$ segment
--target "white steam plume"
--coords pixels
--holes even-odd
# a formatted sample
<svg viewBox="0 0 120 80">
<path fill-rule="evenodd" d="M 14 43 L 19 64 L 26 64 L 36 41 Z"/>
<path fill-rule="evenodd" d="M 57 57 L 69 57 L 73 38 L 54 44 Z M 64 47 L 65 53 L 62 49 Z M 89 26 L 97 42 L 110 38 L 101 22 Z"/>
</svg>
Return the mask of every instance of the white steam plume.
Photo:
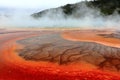
<svg viewBox="0 0 120 80">
<path fill-rule="evenodd" d="M 87 7 L 85 4 L 81 4 L 79 8 L 78 6 L 77 12 L 76 10 L 70 17 L 65 18 L 63 13 L 62 9 L 59 8 L 58 10 L 50 10 L 40 18 L 39 19 L 35 19 L 30 16 L 32 14 L 26 11 L 15 11 L 15 12 L 8 15 L 8 14 L 0 12 L 0 28 L 13 28 L 11 27 L 20 28 L 29 27 L 38 28 L 50 28 L 48 27 L 57 28 L 63 27 L 66 28 L 72 28 L 70 27 L 75 28 L 75 27 L 82 28 L 99 28 L 97 29 L 102 28 L 114 28 L 118 29 L 120 28 L 119 23 L 120 25 L 120 17 L 115 11 L 113 15 L 107 16 L 105 17 L 101 16 L 100 11 L 96 9 L 92 9 Z"/>
</svg>

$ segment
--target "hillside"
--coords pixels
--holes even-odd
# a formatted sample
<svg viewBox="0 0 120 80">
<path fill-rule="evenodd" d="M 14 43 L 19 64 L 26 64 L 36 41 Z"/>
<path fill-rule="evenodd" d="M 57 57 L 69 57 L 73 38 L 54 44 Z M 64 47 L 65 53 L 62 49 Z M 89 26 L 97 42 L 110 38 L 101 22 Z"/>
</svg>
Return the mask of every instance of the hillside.
<svg viewBox="0 0 120 80">
<path fill-rule="evenodd" d="M 90 6 L 96 7 L 100 9 L 101 13 L 102 13 L 106 15 L 110 15 L 114 13 L 115 11 L 119 13 L 120 15 L 120 0 L 95 0 L 87 3 L 90 3 Z"/>
<path fill-rule="evenodd" d="M 64 18 L 71 17 L 77 18 L 80 17 L 84 17 L 85 15 L 89 15 L 94 14 L 96 16 L 100 14 L 101 15 L 106 16 L 111 15 L 115 12 L 118 12 L 116 13 L 120 14 L 120 0 L 94 0 L 92 1 L 84 1 L 77 3 L 73 4 L 69 4 L 56 8 L 49 9 L 45 10 L 35 13 L 34 12 L 31 16 L 35 18 L 39 18 L 47 16 L 47 17 L 54 18 L 59 17 L 57 18 L 64 17 Z"/>
</svg>

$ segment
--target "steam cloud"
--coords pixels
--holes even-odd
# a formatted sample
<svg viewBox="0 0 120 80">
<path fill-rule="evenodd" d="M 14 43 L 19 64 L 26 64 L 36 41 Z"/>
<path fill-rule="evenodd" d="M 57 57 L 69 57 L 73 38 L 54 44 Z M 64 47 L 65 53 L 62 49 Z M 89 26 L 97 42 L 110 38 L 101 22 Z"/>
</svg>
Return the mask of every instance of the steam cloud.
<svg viewBox="0 0 120 80">
<path fill-rule="evenodd" d="M 69 28 L 73 27 L 72 28 L 76 27 L 81 28 L 114 28 L 119 29 L 120 25 L 119 27 L 120 21 L 120 17 L 115 11 L 113 15 L 107 16 L 106 17 L 101 15 L 99 10 L 98 9 L 94 9 L 88 8 L 85 4 L 81 4 L 83 5 L 80 5 L 80 7 L 78 7 L 77 11 L 76 11 L 70 16 L 66 18 L 64 16 L 62 9 L 50 10 L 40 18 L 39 19 L 35 19 L 30 16 L 31 14 L 30 12 L 24 11 L 16 11 L 13 13 L 8 15 L 8 13 L 6 16 L 6 13 L 1 13 L 0 11 L 0 27 L 3 28 L 13 28 L 11 27 L 19 28 L 30 27 L 37 28 L 35 27 L 40 28 L 50 28 L 48 27 L 56 28 L 60 28 L 62 27 Z"/>
</svg>

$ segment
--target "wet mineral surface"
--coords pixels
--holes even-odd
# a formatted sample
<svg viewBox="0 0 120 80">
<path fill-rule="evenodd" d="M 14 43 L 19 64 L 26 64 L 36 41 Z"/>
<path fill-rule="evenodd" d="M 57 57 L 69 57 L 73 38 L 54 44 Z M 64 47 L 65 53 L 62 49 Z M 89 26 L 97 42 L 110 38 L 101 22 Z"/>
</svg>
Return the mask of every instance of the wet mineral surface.
<svg viewBox="0 0 120 80">
<path fill-rule="evenodd" d="M 38 36 L 21 40 L 20 40 L 17 42 L 25 46 L 23 47 L 25 48 L 19 49 L 17 51 L 19 56 L 20 56 L 26 60 L 35 61 L 44 61 L 49 62 L 56 63 L 60 65 L 68 65 L 72 63 L 79 63 L 84 61 L 85 62 L 93 65 L 97 67 L 98 69 L 110 71 L 120 72 L 120 48 L 107 46 L 105 45 L 93 42 L 75 41 L 73 41 L 67 40 L 62 37 L 61 37 L 60 33 L 54 33 L 56 34 L 49 33 L 51 34 L 47 34 L 40 36 Z"/>
</svg>

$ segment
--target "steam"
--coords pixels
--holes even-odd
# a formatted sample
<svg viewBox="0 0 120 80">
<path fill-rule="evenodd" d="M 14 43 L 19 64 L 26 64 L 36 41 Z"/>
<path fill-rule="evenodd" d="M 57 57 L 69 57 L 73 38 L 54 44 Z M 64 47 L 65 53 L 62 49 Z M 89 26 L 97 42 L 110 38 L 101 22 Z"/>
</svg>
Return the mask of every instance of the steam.
<svg viewBox="0 0 120 80">
<path fill-rule="evenodd" d="M 92 29 L 97 28 L 112 28 L 119 29 L 120 25 L 119 27 L 120 21 L 120 17 L 115 11 L 113 15 L 107 16 L 102 16 L 99 10 L 100 9 L 95 9 L 87 7 L 85 4 L 81 4 L 76 6 L 78 6 L 78 7 L 74 13 L 70 16 L 65 17 L 65 14 L 64 14 L 62 9 L 60 8 L 49 10 L 44 15 L 43 14 L 41 18 L 37 19 L 34 18 L 30 16 L 32 13 L 33 12 L 29 12 L 22 10 L 24 11 L 15 11 L 11 13 L 4 13 L 0 12 L 0 28 L 29 28 L 33 27 L 31 28 L 77 28 L 75 27 L 80 28 L 91 28 L 89 29 L 94 28 Z"/>
</svg>

